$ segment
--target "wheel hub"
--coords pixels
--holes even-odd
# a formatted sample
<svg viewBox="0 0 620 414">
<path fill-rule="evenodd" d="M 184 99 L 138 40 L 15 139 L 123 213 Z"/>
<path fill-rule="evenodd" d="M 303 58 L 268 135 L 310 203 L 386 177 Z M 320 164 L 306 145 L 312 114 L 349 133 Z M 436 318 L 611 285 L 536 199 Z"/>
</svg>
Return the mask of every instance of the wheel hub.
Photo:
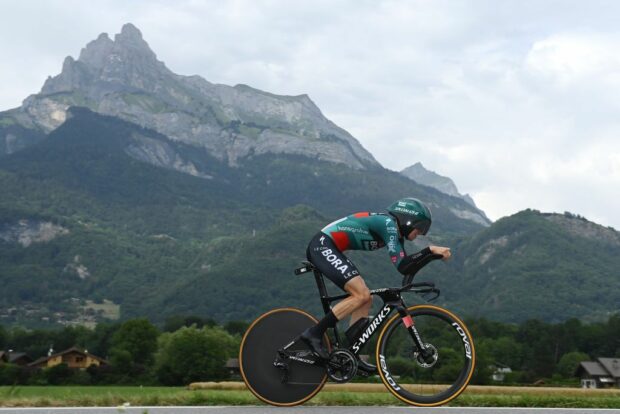
<svg viewBox="0 0 620 414">
<path fill-rule="evenodd" d="M 430 368 L 434 366 L 438 360 L 438 352 L 437 348 L 433 345 L 429 343 L 424 344 L 425 353 L 418 351 L 414 352 L 414 356 L 417 363 L 420 367 L 425 368 Z"/>
</svg>

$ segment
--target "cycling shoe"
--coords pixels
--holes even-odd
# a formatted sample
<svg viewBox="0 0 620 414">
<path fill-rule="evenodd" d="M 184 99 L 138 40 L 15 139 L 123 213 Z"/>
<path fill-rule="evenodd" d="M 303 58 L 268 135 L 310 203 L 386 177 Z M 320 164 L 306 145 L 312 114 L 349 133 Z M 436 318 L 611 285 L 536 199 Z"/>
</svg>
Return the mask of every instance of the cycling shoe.
<svg viewBox="0 0 620 414">
<path fill-rule="evenodd" d="M 375 365 L 368 363 L 363 360 L 358 356 L 357 358 L 358 370 L 364 371 L 365 373 L 370 374 L 376 374 L 377 372 L 377 368 Z"/>
<path fill-rule="evenodd" d="M 311 332 L 311 328 L 309 328 L 300 335 L 300 339 L 317 355 L 321 358 L 326 360 L 329 359 L 329 355 L 327 351 L 323 346 L 321 337 L 316 336 Z"/>
</svg>

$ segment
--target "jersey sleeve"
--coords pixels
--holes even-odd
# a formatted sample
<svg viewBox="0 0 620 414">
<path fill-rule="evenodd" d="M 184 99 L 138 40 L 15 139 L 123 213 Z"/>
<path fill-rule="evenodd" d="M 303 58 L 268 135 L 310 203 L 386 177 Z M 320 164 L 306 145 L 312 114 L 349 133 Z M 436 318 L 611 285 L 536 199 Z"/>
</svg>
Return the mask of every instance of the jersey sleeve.
<svg viewBox="0 0 620 414">
<path fill-rule="evenodd" d="M 390 217 L 384 216 L 383 224 L 378 230 L 379 235 L 383 240 L 387 248 L 390 260 L 398 270 L 402 261 L 407 255 L 404 248 L 404 239 L 399 238 L 399 235 L 396 222 Z"/>
</svg>

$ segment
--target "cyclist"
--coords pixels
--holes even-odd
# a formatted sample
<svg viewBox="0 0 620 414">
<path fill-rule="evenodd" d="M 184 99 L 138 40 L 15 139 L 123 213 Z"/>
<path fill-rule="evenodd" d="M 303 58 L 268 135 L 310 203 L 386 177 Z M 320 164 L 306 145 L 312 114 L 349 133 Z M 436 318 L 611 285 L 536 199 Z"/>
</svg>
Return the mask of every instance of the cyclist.
<svg viewBox="0 0 620 414">
<path fill-rule="evenodd" d="M 350 324 L 346 334 L 349 341 L 356 338 L 369 324 L 368 316 L 372 303 L 370 292 L 355 265 L 342 253 L 347 250 L 374 250 L 387 246 L 391 261 L 401 274 L 409 274 L 425 265 L 433 254 L 443 255 L 445 261 L 452 255 L 448 247 L 430 246 L 414 254 L 407 255 L 404 248 L 404 239 L 413 240 L 419 235 L 426 235 L 431 225 L 432 220 L 430 208 L 418 199 L 409 197 L 398 200 L 387 208 L 387 214 L 364 212 L 353 214 L 330 223 L 314 236 L 307 247 L 307 258 L 315 267 L 340 288 L 349 293 L 350 296 L 336 304 L 328 314 L 314 326 L 305 330 L 300 337 L 320 358 L 328 359 L 328 354 L 322 345 L 321 338 L 329 327 L 334 327 L 339 320 L 351 315 Z M 358 368 L 370 373 L 375 371 L 377 367 L 358 359 Z"/>
</svg>

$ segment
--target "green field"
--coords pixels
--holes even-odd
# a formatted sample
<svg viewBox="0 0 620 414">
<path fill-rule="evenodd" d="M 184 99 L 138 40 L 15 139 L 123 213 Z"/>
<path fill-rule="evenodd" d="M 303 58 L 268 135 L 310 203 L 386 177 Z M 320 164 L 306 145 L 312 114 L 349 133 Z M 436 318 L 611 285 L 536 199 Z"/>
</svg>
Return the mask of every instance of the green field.
<svg viewBox="0 0 620 414">
<path fill-rule="evenodd" d="M 90 386 L 32 386 L 0 387 L 0 407 L 91 406 L 120 406 L 124 404 L 135 406 L 179 405 L 255 405 L 261 403 L 240 384 L 231 384 L 213 384 L 205 389 L 190 390 L 182 387 Z M 509 406 L 532 407 L 611 408 L 620 408 L 620 390 L 594 390 L 498 387 L 470 387 L 466 392 L 449 405 L 454 406 L 475 406 L 488 407 Z M 305 405 L 404 405 L 377 384 L 354 384 L 341 386 L 331 384 Z"/>
</svg>

